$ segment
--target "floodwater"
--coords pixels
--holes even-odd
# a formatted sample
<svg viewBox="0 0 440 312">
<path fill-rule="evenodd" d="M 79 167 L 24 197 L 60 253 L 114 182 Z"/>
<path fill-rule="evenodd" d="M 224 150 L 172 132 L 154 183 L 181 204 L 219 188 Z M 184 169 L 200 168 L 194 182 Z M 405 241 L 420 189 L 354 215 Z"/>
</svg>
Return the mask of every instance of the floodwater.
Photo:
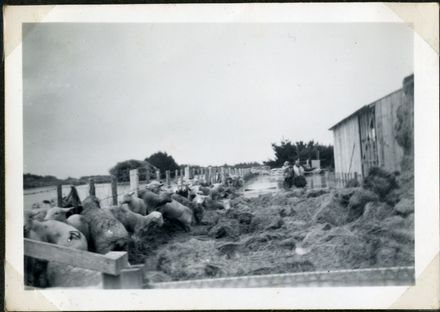
<svg viewBox="0 0 440 312">
<path fill-rule="evenodd" d="M 257 197 L 262 194 L 276 193 L 280 191 L 279 186 L 284 176 L 277 174 L 266 174 L 264 175 L 259 175 L 252 179 L 248 181 L 245 185 L 243 189 L 243 196 L 247 198 L 252 198 Z"/>
</svg>

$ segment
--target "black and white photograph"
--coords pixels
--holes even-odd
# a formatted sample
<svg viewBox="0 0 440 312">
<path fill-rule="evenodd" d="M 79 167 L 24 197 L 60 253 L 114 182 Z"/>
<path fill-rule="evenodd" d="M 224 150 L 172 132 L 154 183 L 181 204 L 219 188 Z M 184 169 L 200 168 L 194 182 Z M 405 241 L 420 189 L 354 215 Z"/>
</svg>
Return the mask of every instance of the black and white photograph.
<svg viewBox="0 0 440 312">
<path fill-rule="evenodd" d="M 438 197 L 431 207 L 417 205 L 415 159 L 419 154 L 415 132 L 416 88 L 420 82 L 415 59 L 416 31 L 411 22 L 223 22 L 216 20 L 199 22 L 77 21 L 73 18 L 62 20 L 21 22 L 21 125 L 19 180 L 21 206 L 12 207 L 23 219 L 13 226 L 23 244 L 22 254 L 13 256 L 23 263 L 21 281 L 24 292 L 58 290 L 127 290 L 162 291 L 166 289 L 320 289 L 413 287 L 417 285 L 415 218 L 418 209 L 438 210 Z"/>
</svg>

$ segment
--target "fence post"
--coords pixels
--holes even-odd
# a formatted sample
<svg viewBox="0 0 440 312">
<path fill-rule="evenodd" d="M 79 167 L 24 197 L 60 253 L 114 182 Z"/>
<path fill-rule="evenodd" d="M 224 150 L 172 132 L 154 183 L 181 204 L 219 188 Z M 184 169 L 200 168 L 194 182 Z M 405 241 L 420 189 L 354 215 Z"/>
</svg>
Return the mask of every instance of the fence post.
<svg viewBox="0 0 440 312">
<path fill-rule="evenodd" d="M 185 181 L 189 181 L 190 179 L 190 167 L 188 166 L 186 166 L 184 170 L 184 177 Z"/>
<path fill-rule="evenodd" d="M 148 184 L 150 181 L 150 170 L 148 169 L 146 169 L 146 183 Z"/>
<path fill-rule="evenodd" d="M 158 170 L 160 169 L 156 170 L 156 180 L 160 182 L 160 170 Z"/>
<path fill-rule="evenodd" d="M 134 170 L 130 170 L 130 190 L 135 192 L 135 196 L 139 195 L 138 194 L 139 179 L 138 170 L 136 169 L 132 169 Z"/>
<path fill-rule="evenodd" d="M 355 178 L 356 182 L 360 182 L 358 180 L 358 173 L 356 172 L 354 172 L 354 180 Z"/>
<path fill-rule="evenodd" d="M 221 167 L 221 182 L 224 186 L 226 183 L 226 172 L 225 167 Z"/>
<path fill-rule="evenodd" d="M 329 185 L 329 173 L 330 172 L 326 171 L 324 173 L 324 182 L 322 186 L 322 187 L 327 188 Z"/>
<path fill-rule="evenodd" d="M 63 206 L 62 193 L 62 185 L 61 183 L 57 185 L 57 205 L 58 207 L 62 207 Z"/>
<path fill-rule="evenodd" d="M 116 176 L 111 175 L 111 183 L 112 199 L 112 203 L 113 205 L 117 205 L 117 201 L 118 197 L 117 192 L 117 180 Z"/>
<path fill-rule="evenodd" d="M 206 183 L 211 184 L 212 171 L 212 167 L 210 166 L 209 166 L 207 171 L 206 172 Z"/>
<path fill-rule="evenodd" d="M 166 185 L 169 186 L 171 185 L 170 176 L 170 170 L 166 170 Z"/>
<path fill-rule="evenodd" d="M 95 179 L 91 178 L 89 180 L 89 195 L 92 196 L 96 196 L 96 193 L 94 180 Z"/>
</svg>

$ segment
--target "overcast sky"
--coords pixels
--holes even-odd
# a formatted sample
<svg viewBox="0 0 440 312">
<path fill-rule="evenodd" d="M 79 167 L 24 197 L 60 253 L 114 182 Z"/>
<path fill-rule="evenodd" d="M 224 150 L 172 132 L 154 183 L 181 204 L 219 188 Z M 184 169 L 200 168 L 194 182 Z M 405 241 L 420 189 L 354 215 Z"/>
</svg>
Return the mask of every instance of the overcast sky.
<svg viewBox="0 0 440 312">
<path fill-rule="evenodd" d="M 313 140 L 332 145 L 332 134 L 328 128 L 357 109 L 400 88 L 403 78 L 413 72 L 412 30 L 403 24 L 75 24 L 24 24 L 23 55 L 24 155 L 24 172 L 61 177 L 106 174 L 116 162 L 131 159 L 142 159 L 159 150 L 171 154 L 177 162 L 204 165 L 266 160 L 273 157 L 271 143 L 282 139 L 299 140 Z"/>
</svg>

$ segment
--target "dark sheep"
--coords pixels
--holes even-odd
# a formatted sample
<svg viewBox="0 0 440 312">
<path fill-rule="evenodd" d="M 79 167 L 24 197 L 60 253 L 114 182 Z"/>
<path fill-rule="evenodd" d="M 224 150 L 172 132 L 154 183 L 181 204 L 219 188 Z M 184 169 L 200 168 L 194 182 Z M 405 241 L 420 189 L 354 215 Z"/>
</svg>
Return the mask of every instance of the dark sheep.
<svg viewBox="0 0 440 312">
<path fill-rule="evenodd" d="M 145 190 L 140 190 L 138 193 L 138 197 L 144 200 L 145 203 L 147 208 L 147 213 L 151 213 L 153 211 L 157 210 L 157 208 L 162 206 L 172 201 L 171 194 L 172 193 L 164 192 L 157 194 L 147 189 L 143 189 Z"/>
<path fill-rule="evenodd" d="M 102 254 L 105 254 L 111 251 L 126 251 L 128 247 L 129 237 L 128 232 L 120 221 L 115 218 L 109 210 L 105 209 L 100 209 L 99 200 L 94 196 L 88 196 L 83 203 L 83 210 L 82 214 L 88 225 L 91 239 L 93 246 L 90 246 L 92 250 Z"/>
</svg>

